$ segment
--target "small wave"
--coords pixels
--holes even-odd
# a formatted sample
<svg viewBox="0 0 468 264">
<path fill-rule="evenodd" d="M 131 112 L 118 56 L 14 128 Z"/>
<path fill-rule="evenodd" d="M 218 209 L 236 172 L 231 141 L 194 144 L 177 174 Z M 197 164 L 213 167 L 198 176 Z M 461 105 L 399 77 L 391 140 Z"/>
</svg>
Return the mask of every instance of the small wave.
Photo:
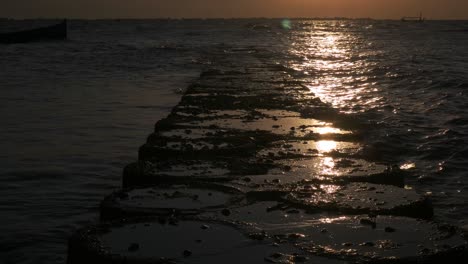
<svg viewBox="0 0 468 264">
<path fill-rule="evenodd" d="M 4 173 L 3 174 L 2 180 L 9 181 L 16 181 L 14 182 L 21 181 L 42 181 L 50 179 L 54 179 L 54 180 L 58 179 L 65 180 L 67 173 L 67 171 L 63 170 L 45 170 L 41 171 L 31 170 L 12 170 Z"/>
<path fill-rule="evenodd" d="M 449 120 L 444 123 L 445 125 L 454 126 L 464 126 L 468 125 L 468 117 L 455 117 Z"/>
</svg>

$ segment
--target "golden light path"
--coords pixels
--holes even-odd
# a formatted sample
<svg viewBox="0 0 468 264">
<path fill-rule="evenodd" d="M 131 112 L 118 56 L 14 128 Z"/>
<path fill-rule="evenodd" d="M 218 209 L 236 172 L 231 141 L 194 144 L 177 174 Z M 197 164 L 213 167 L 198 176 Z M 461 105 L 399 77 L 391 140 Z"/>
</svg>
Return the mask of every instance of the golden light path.
<svg viewBox="0 0 468 264">
<path fill-rule="evenodd" d="M 335 162 L 333 158 L 331 157 L 323 157 L 320 159 L 320 163 L 318 164 L 321 169 L 322 176 L 323 175 L 331 175 L 335 174 L 335 169 L 334 171 L 335 166 Z"/>
<path fill-rule="evenodd" d="M 348 219 L 348 217 L 342 216 L 343 217 L 329 218 L 322 218 L 319 220 L 320 222 L 330 224 L 335 222 L 344 220 Z"/>
<path fill-rule="evenodd" d="M 375 63 L 365 58 L 375 55 L 376 49 L 368 48 L 373 43 L 367 43 L 364 37 L 358 34 L 363 34 L 361 25 L 354 22 L 336 21 L 305 21 L 302 25 L 304 30 L 293 37 L 293 43 L 289 51 L 298 59 L 292 60 L 291 67 L 308 75 L 307 86 L 312 94 L 335 109 L 345 114 L 366 111 L 382 104 L 383 99 L 376 95 L 378 91 L 377 83 L 370 81 L 371 71 Z M 319 156 L 314 165 L 322 175 L 339 175 L 340 171 L 337 167 L 335 158 L 327 154 L 338 151 L 350 146 L 345 143 L 327 139 L 317 141 L 316 146 Z M 333 123 L 317 128 L 313 131 L 321 135 L 334 134 L 347 134 L 352 132 L 333 127 Z M 322 189 L 328 192 L 334 191 L 326 186 L 321 186 Z M 359 26 L 359 30 L 354 29 Z"/>
<path fill-rule="evenodd" d="M 322 135 L 325 134 L 343 134 L 352 133 L 348 131 L 344 131 L 340 129 L 332 127 L 326 126 L 328 127 L 319 127 L 315 129 L 315 132 Z"/>
<path fill-rule="evenodd" d="M 379 106 L 384 98 L 375 95 L 378 91 L 377 84 L 369 80 L 370 73 L 375 63 L 364 58 L 379 52 L 374 49 L 369 49 L 372 43 L 365 42 L 354 27 L 359 27 L 362 32 L 362 26 L 355 22 L 335 21 L 308 21 L 305 27 L 306 33 L 295 37 L 290 52 L 302 59 L 292 63 L 293 68 L 310 75 L 307 86 L 311 92 L 323 101 L 345 113 L 361 112 Z"/>
<path fill-rule="evenodd" d="M 317 151 L 321 154 L 330 152 L 337 149 L 337 142 L 332 140 L 320 140 L 322 141 L 317 141 L 316 144 Z"/>
</svg>

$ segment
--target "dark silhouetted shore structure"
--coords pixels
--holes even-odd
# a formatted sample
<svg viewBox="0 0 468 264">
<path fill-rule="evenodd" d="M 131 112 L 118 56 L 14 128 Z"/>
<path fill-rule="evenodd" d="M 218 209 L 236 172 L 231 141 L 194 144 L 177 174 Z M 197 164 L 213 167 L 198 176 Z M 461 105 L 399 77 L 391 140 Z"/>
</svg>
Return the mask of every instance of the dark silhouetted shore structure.
<svg viewBox="0 0 468 264">
<path fill-rule="evenodd" d="M 406 22 L 421 22 L 425 21 L 425 19 L 422 15 L 422 11 L 419 16 L 420 17 L 402 17 L 401 21 Z"/>
<path fill-rule="evenodd" d="M 0 44 L 4 44 L 25 43 L 42 41 L 65 40 L 67 39 L 67 20 L 63 20 L 61 23 L 45 27 L 38 28 L 27 30 L 14 32 L 4 33 L 0 34 Z"/>
</svg>

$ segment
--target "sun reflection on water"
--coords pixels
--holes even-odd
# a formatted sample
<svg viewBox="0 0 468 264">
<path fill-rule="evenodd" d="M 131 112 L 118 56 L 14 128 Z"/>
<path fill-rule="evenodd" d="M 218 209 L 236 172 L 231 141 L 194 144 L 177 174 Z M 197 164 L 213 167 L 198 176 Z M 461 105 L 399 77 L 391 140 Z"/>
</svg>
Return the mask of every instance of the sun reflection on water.
<svg viewBox="0 0 468 264">
<path fill-rule="evenodd" d="M 383 98 L 376 95 L 379 90 L 376 82 L 372 80 L 372 70 L 376 65 L 372 60 L 368 60 L 369 54 L 375 54 L 375 50 L 369 50 L 369 45 L 358 31 L 352 28 L 361 26 L 352 22 L 341 24 L 331 21 L 316 21 L 310 23 L 307 28 L 307 34 L 296 35 L 290 52 L 303 60 L 292 60 L 291 65 L 294 69 L 305 72 L 310 75 L 307 86 L 309 90 L 323 101 L 330 104 L 335 108 L 339 108 L 343 113 L 354 113 L 377 107 L 383 103 Z"/>
<path fill-rule="evenodd" d="M 342 217 L 330 218 L 322 218 L 319 220 L 321 223 L 330 224 L 335 222 L 347 220 L 350 217 L 343 216 Z"/>
<path fill-rule="evenodd" d="M 316 146 L 319 153 L 328 153 L 332 151 L 337 149 L 337 143 L 336 141 L 328 140 L 323 140 L 316 142 Z"/>
<path fill-rule="evenodd" d="M 335 185 L 326 185 L 322 184 L 321 186 L 320 184 L 320 189 L 326 193 L 329 194 L 336 193 L 340 188 L 339 186 Z"/>
<path fill-rule="evenodd" d="M 325 157 L 321 158 L 320 162 L 318 165 L 321 170 L 321 173 L 324 175 L 333 175 L 335 172 L 334 167 L 335 169 L 335 162 L 333 158 L 331 157 Z"/>
<path fill-rule="evenodd" d="M 315 96 L 321 101 L 326 103 L 332 108 L 342 113 L 359 113 L 383 107 L 386 103 L 380 91 L 378 76 L 374 72 L 381 66 L 374 56 L 379 56 L 383 51 L 369 45 L 369 36 L 365 35 L 367 31 L 362 31 L 362 23 L 350 21 L 305 21 L 302 27 L 296 27 L 290 31 L 292 35 L 290 48 L 291 58 L 289 66 L 303 73 L 301 80 L 308 89 L 311 96 Z M 335 137 L 335 135 L 348 135 L 356 132 L 334 128 L 334 120 L 327 120 L 326 124 L 317 124 L 310 129 L 314 133 L 318 134 L 319 140 L 315 142 L 316 154 L 316 159 L 309 164 L 323 177 L 338 176 L 359 172 L 358 166 L 352 162 L 337 158 L 341 154 L 357 153 L 360 149 L 358 144 L 343 142 L 342 137 Z"/>
<path fill-rule="evenodd" d="M 410 170 L 416 168 L 416 164 L 412 162 L 407 162 L 409 163 L 406 163 L 400 166 L 400 169 L 403 170 Z"/>
<path fill-rule="evenodd" d="M 326 126 L 328 127 L 318 127 L 314 129 L 314 132 L 318 134 L 324 135 L 325 134 L 348 134 L 352 133 L 351 131 L 347 131 L 340 129 L 332 127 Z"/>
</svg>

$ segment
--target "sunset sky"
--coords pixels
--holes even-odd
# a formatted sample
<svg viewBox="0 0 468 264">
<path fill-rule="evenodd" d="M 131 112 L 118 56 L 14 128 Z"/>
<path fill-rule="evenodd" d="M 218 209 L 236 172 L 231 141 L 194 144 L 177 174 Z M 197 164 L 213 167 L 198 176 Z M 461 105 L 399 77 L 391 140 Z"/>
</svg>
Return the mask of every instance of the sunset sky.
<svg viewBox="0 0 468 264">
<path fill-rule="evenodd" d="M 184 17 L 188 18 L 199 17 L 203 18 L 222 17 L 332 17 L 338 16 L 351 17 L 392 18 L 396 19 L 409 15 L 417 15 L 421 10 L 428 19 L 468 19 L 468 0 L 41 0 L 1 0 L 0 5 L 0 17 L 26 18 L 47 17 L 92 18 L 137 18 Z"/>
</svg>

